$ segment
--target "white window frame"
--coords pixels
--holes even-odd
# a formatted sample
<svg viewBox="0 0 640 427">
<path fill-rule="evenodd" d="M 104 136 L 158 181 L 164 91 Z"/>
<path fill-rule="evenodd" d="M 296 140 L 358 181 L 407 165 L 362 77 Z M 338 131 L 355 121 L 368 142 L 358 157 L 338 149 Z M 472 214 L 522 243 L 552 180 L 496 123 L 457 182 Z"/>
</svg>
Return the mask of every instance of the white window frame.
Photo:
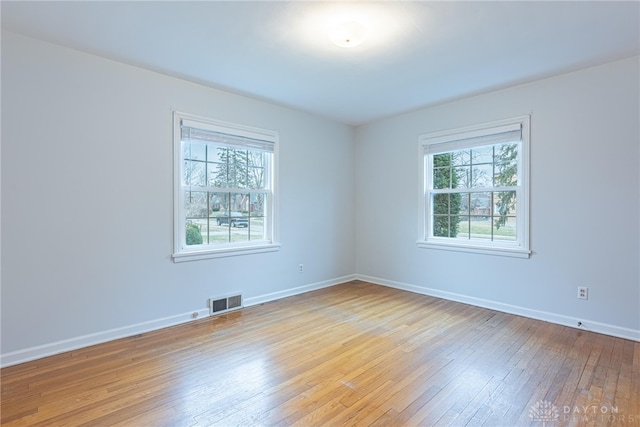
<svg viewBox="0 0 640 427">
<path fill-rule="evenodd" d="M 529 207 L 530 133 L 530 116 L 527 115 L 458 129 L 419 135 L 419 144 L 420 174 L 422 181 L 420 192 L 420 210 L 418 247 L 422 248 L 488 254 L 524 258 L 528 258 L 531 253 L 529 243 Z M 493 135 L 517 128 L 521 128 L 521 144 L 518 156 L 518 183 L 516 190 L 516 241 L 494 241 L 482 239 L 473 239 L 465 240 L 447 237 L 433 236 L 433 208 L 431 204 L 431 191 L 433 187 L 432 159 L 434 154 L 444 153 L 470 147 L 465 141 L 474 138 L 476 147 L 480 138 L 489 138 Z M 490 186 L 486 191 L 492 191 Z"/>
<path fill-rule="evenodd" d="M 279 136 L 277 132 L 207 118 L 190 114 L 173 111 L 173 136 L 174 222 L 174 251 L 172 257 L 175 262 L 181 262 L 205 259 L 279 251 L 277 213 L 278 164 Z M 186 219 L 184 195 L 184 186 L 182 182 L 183 172 L 183 158 L 181 128 L 183 123 L 196 128 L 243 138 L 249 138 L 273 144 L 272 160 L 267 181 L 267 189 L 270 193 L 267 204 L 265 222 L 266 240 L 236 242 L 218 244 L 186 245 Z"/>
</svg>

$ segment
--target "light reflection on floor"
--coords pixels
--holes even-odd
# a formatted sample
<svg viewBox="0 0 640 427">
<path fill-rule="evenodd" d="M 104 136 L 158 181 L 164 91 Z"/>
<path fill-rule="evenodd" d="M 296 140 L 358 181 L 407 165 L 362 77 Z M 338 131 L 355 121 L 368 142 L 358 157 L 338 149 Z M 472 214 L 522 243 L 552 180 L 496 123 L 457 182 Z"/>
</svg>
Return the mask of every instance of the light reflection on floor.
<svg viewBox="0 0 640 427">
<path fill-rule="evenodd" d="M 213 364 L 203 369 L 194 370 L 183 376 L 182 382 L 185 386 L 176 401 L 180 405 L 178 412 L 191 415 L 199 423 L 196 425 L 207 425 L 214 424 L 226 416 L 233 415 L 234 424 L 237 416 L 251 417 L 252 415 L 263 414 L 271 407 L 269 397 L 262 392 L 269 388 L 270 374 L 267 368 L 268 364 L 263 355 L 256 355 L 256 358 L 248 357 L 245 361 L 235 365 L 231 369 L 221 368 Z M 239 410 L 244 406 L 246 410 Z"/>
</svg>

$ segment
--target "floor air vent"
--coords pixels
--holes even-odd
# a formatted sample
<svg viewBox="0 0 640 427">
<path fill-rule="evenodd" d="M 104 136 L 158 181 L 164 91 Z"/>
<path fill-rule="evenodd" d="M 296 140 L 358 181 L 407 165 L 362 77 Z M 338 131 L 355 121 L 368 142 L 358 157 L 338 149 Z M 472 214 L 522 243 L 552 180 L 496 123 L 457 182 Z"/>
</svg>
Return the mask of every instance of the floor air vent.
<svg viewBox="0 0 640 427">
<path fill-rule="evenodd" d="M 219 314 L 237 309 L 242 308 L 242 294 L 230 296 L 215 298 L 210 298 L 210 315 Z"/>
</svg>

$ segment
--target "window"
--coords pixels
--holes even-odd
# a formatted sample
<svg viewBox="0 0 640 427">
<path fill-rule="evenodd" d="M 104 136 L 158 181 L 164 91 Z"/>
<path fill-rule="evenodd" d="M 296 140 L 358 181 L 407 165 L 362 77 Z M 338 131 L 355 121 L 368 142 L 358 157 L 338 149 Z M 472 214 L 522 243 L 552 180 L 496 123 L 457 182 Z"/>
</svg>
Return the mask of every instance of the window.
<svg viewBox="0 0 640 427">
<path fill-rule="evenodd" d="M 174 112 L 174 252 L 173 257 L 175 262 L 277 250 L 275 219 L 275 171 L 278 135 L 274 132 L 221 122 Z"/>
<path fill-rule="evenodd" d="M 424 135 L 420 136 L 420 160 L 423 173 L 423 186 L 420 198 L 422 211 L 420 247 L 483 253 L 521 257 L 529 257 L 528 190 L 529 150 L 529 116 L 516 118 L 457 130 Z"/>
</svg>

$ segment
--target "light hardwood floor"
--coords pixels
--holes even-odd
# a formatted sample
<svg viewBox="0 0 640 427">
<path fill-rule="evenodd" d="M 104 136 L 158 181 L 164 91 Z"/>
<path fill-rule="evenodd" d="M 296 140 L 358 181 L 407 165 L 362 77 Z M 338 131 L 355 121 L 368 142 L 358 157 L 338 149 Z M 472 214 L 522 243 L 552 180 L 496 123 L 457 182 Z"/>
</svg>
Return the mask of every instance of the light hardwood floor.
<svg viewBox="0 0 640 427">
<path fill-rule="evenodd" d="M 434 425 L 471 426 L 535 426 L 596 425 L 640 426 L 640 343 L 356 281 L 222 315 L 1 369 L 3 426 L 49 426 L 201 426 L 289 425 L 427 426 Z"/>
</svg>

